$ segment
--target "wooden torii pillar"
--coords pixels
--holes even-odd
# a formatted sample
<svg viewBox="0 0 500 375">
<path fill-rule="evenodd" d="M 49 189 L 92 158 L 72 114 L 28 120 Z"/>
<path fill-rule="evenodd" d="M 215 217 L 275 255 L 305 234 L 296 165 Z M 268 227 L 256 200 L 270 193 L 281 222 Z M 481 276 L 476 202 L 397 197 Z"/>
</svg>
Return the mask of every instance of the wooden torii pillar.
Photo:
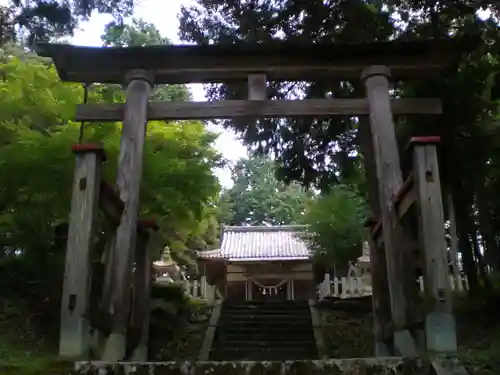
<svg viewBox="0 0 500 375">
<path fill-rule="evenodd" d="M 393 198 L 399 191 L 403 183 L 390 99 L 389 92 L 389 80 L 391 76 L 389 68 L 382 66 L 370 66 L 363 70 L 362 77 L 365 84 L 369 107 L 369 115 L 377 174 L 382 227 L 385 246 L 385 254 L 391 309 L 394 349 L 398 354 L 406 356 L 417 356 L 417 349 L 414 340 L 408 328 L 408 321 L 409 311 L 412 307 L 408 292 L 414 286 L 412 262 L 404 243 L 403 229 L 399 223 L 397 213 L 393 204 Z M 375 294 L 382 291 L 374 290 Z M 373 298 L 380 298 L 376 294 Z"/>
<path fill-rule="evenodd" d="M 126 91 L 126 101 L 123 116 L 123 125 L 121 138 L 117 177 L 117 187 L 120 198 L 124 203 L 124 208 L 121 220 L 116 233 L 116 239 L 111 256 L 115 263 L 113 275 L 114 281 L 111 286 L 111 303 L 114 314 L 111 332 L 106 341 L 102 360 L 109 361 L 117 361 L 125 359 L 127 344 L 127 330 L 129 318 L 131 299 L 130 293 L 132 260 L 137 241 L 137 226 L 139 214 L 139 200 L 143 163 L 143 151 L 146 131 L 148 104 L 153 84 L 152 74 L 144 70 L 133 70 L 128 72 L 125 77 Z"/>
</svg>

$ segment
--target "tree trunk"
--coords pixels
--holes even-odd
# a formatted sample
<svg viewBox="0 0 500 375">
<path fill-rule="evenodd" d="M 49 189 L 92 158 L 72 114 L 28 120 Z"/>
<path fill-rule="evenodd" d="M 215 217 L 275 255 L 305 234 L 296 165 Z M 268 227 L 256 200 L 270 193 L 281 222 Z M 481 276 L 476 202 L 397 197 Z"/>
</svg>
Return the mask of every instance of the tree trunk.
<svg viewBox="0 0 500 375">
<path fill-rule="evenodd" d="M 448 219 L 450 223 L 451 248 L 451 258 L 452 268 L 453 274 L 456 281 L 460 273 L 458 258 L 458 242 L 456 217 L 454 205 L 453 196 L 451 189 L 452 188 L 448 188 L 446 196 L 447 200 L 448 215 Z"/>
<path fill-rule="evenodd" d="M 367 117 L 359 117 L 358 140 L 363 159 L 363 163 L 367 180 L 368 200 L 374 220 L 378 220 L 380 217 L 380 209 L 378 188 L 374 152 L 372 142 L 372 136 L 369 122 Z"/>
<path fill-rule="evenodd" d="M 493 288 L 486 271 L 486 266 L 484 262 L 483 257 L 480 251 L 479 242 L 475 225 L 471 221 L 471 236 L 474 254 L 477 264 L 478 269 L 479 267 L 479 272 L 484 284 L 485 289 L 490 297 L 493 293 Z"/>
<path fill-rule="evenodd" d="M 482 187 L 478 187 L 476 196 L 476 200 L 479 216 L 480 231 L 482 235 L 485 246 L 485 263 L 497 270 L 499 270 L 499 250 L 495 239 L 492 222 L 489 202 L 486 193 Z"/>
<path fill-rule="evenodd" d="M 469 220 L 469 210 L 467 201 L 461 185 L 454 185 L 454 204 L 457 222 L 457 231 L 459 242 L 459 249 L 462 256 L 463 268 L 468 280 L 471 295 L 472 294 L 477 294 L 479 290 L 479 284 L 476 266 L 475 266 L 472 249 L 469 237 L 469 228 L 468 224 Z"/>
</svg>

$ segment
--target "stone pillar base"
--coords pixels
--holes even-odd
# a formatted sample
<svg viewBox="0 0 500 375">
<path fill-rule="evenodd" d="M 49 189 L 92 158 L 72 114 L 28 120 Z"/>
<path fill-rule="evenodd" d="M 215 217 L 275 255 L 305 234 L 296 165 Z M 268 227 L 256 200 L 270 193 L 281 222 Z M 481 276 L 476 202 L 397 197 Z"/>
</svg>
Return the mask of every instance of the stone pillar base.
<svg viewBox="0 0 500 375">
<path fill-rule="evenodd" d="M 404 330 L 395 331 L 393 337 L 394 343 L 394 347 L 395 355 L 398 355 L 409 358 L 417 357 L 418 353 L 415 341 L 408 329 L 402 329 Z"/>
<path fill-rule="evenodd" d="M 456 352 L 457 350 L 457 344 L 455 320 L 451 313 L 432 312 L 427 314 L 425 321 L 425 329 L 427 350 L 435 352 L 445 353 Z"/>
<path fill-rule="evenodd" d="M 111 333 L 108 337 L 105 344 L 102 360 L 109 362 L 114 362 L 121 361 L 125 359 L 126 351 L 126 338 L 124 334 L 118 333 Z"/>
</svg>

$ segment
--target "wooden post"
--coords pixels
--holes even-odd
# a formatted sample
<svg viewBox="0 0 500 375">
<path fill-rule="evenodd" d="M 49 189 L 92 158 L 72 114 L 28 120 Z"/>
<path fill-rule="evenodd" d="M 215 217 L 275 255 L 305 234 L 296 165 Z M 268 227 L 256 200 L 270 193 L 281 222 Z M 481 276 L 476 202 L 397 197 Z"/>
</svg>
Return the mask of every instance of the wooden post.
<svg viewBox="0 0 500 375">
<path fill-rule="evenodd" d="M 138 332 L 139 339 L 138 344 L 134 350 L 132 355 L 132 359 L 138 361 L 148 361 L 149 334 L 151 307 L 151 283 L 152 277 L 151 272 L 152 264 L 151 255 L 148 247 L 148 243 L 150 235 L 149 231 L 159 229 L 154 220 L 140 220 L 137 233 L 137 240 L 135 252 L 134 292 L 134 319 L 133 326 Z"/>
<path fill-rule="evenodd" d="M 440 142 L 439 137 L 418 137 L 411 140 L 409 145 L 414 147 L 413 152 L 414 173 L 418 194 L 420 245 L 424 252 L 425 263 L 424 272 L 424 296 L 426 304 L 425 330 L 426 334 L 427 349 L 436 352 L 455 352 L 457 348 L 455 322 L 452 313 L 451 291 L 448 274 L 443 206 L 436 145 Z"/>
<path fill-rule="evenodd" d="M 447 199 L 448 211 L 448 218 L 450 222 L 451 249 L 451 259 L 452 267 L 454 278 L 454 282 L 458 290 L 459 277 L 461 276 L 458 261 L 458 239 L 456 222 L 456 218 L 454 204 L 452 192 L 450 187 L 446 195 Z"/>
<path fill-rule="evenodd" d="M 254 101 L 263 101 L 267 99 L 266 74 L 253 74 L 248 77 L 248 99 Z"/>
<path fill-rule="evenodd" d="M 207 299 L 207 279 L 205 274 L 203 274 L 200 279 L 200 294 L 201 298 L 206 299 Z"/>
<path fill-rule="evenodd" d="M 398 354 L 405 356 L 416 356 L 417 352 L 415 343 L 408 329 L 408 317 L 411 313 L 410 289 L 415 285 L 410 278 L 414 272 L 404 244 L 404 234 L 398 219 L 396 210 L 392 202 L 393 198 L 398 192 L 402 185 L 402 177 L 397 144 L 391 109 L 389 90 L 390 70 L 384 66 L 372 66 L 365 69 L 362 74 L 366 89 L 369 104 L 370 122 L 377 173 L 383 235 L 386 252 L 386 260 L 391 304 L 392 322 L 394 329 L 394 347 Z"/>
<path fill-rule="evenodd" d="M 114 263 L 113 259 L 114 253 L 114 247 L 116 242 L 116 238 L 115 233 L 110 233 L 108 236 L 105 250 L 104 255 L 104 266 L 105 264 L 104 278 L 100 302 L 99 307 L 101 311 L 106 313 L 110 315 L 110 316 L 114 314 L 113 306 L 111 302 L 112 300 L 113 282 Z M 116 231 L 116 228 L 113 229 Z"/>
<path fill-rule="evenodd" d="M 104 152 L 101 146 L 81 144 L 72 146 L 73 151 L 76 155 L 76 159 L 68 234 L 65 271 L 63 285 L 61 313 L 61 327 L 59 347 L 59 356 L 70 358 L 86 357 L 89 353 L 90 347 L 90 326 L 86 316 L 89 308 L 91 269 L 90 253 L 94 237 L 94 223 L 98 208 L 98 196 L 99 192 L 101 164 L 104 158 Z"/>
<path fill-rule="evenodd" d="M 128 73 L 125 81 L 127 85 L 125 110 L 124 112 L 117 177 L 117 186 L 121 200 L 125 203 L 120 224 L 117 229 L 113 258 L 115 263 L 113 294 L 114 317 L 112 330 L 106 342 L 103 356 L 103 360 L 112 362 L 125 359 L 126 350 L 126 337 L 130 306 L 131 267 L 132 257 L 136 242 L 140 186 L 142 174 L 143 152 L 146 129 L 148 103 L 152 87 L 152 79 L 146 71 L 135 70 Z"/>
<path fill-rule="evenodd" d="M 390 324 L 391 318 L 390 303 L 388 293 L 389 288 L 388 283 L 386 265 L 386 261 L 383 247 L 378 249 L 373 236 L 373 230 L 376 222 L 370 220 L 365 225 L 368 229 L 368 241 L 370 252 L 370 268 L 372 293 L 372 297 L 374 324 L 375 348 L 375 356 L 380 357 L 386 357 L 390 355 L 390 349 L 386 342 L 391 341 L 386 335 L 386 327 Z"/>
<path fill-rule="evenodd" d="M 327 271 L 324 276 L 324 280 L 322 284 L 321 285 L 322 292 L 321 299 L 323 299 L 329 296 L 330 295 L 331 287 L 331 280 L 330 275 Z"/>
</svg>

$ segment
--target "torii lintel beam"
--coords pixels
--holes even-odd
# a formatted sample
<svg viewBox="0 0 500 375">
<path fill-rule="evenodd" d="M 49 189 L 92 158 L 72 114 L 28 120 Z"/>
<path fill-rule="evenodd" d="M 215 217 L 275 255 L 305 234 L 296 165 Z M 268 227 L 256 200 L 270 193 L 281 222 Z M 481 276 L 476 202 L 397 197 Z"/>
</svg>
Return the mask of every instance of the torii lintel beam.
<svg viewBox="0 0 500 375">
<path fill-rule="evenodd" d="M 314 44 L 305 44 L 286 42 L 276 42 L 257 44 L 246 43 L 207 45 L 176 45 L 120 48 L 116 47 L 84 47 L 61 44 L 40 43 L 35 47 L 39 55 L 52 58 L 62 81 L 89 83 L 123 83 L 126 72 L 135 69 L 142 69 L 153 73 L 155 84 L 222 83 L 237 80 L 246 80 L 249 74 L 265 74 L 269 81 L 312 81 L 330 79 L 358 79 L 363 69 L 370 65 L 386 65 L 395 79 L 436 75 L 458 62 L 461 53 L 472 48 L 478 43 L 467 39 L 448 39 L 450 40 L 397 41 L 347 44 L 322 43 Z"/>
<path fill-rule="evenodd" d="M 369 115 L 369 107 L 367 98 L 358 99 L 320 99 L 298 100 L 273 100 L 257 101 L 245 100 L 202 102 L 149 102 L 148 115 L 148 120 L 202 120 L 247 117 L 318 117 L 341 116 L 364 116 Z M 439 115 L 443 112 L 440 100 L 436 98 L 422 99 L 417 98 L 413 99 L 393 99 L 391 103 L 393 115 Z M 123 117 L 124 104 L 82 104 L 77 107 L 76 120 L 93 122 L 104 121 L 121 121 Z"/>
</svg>

